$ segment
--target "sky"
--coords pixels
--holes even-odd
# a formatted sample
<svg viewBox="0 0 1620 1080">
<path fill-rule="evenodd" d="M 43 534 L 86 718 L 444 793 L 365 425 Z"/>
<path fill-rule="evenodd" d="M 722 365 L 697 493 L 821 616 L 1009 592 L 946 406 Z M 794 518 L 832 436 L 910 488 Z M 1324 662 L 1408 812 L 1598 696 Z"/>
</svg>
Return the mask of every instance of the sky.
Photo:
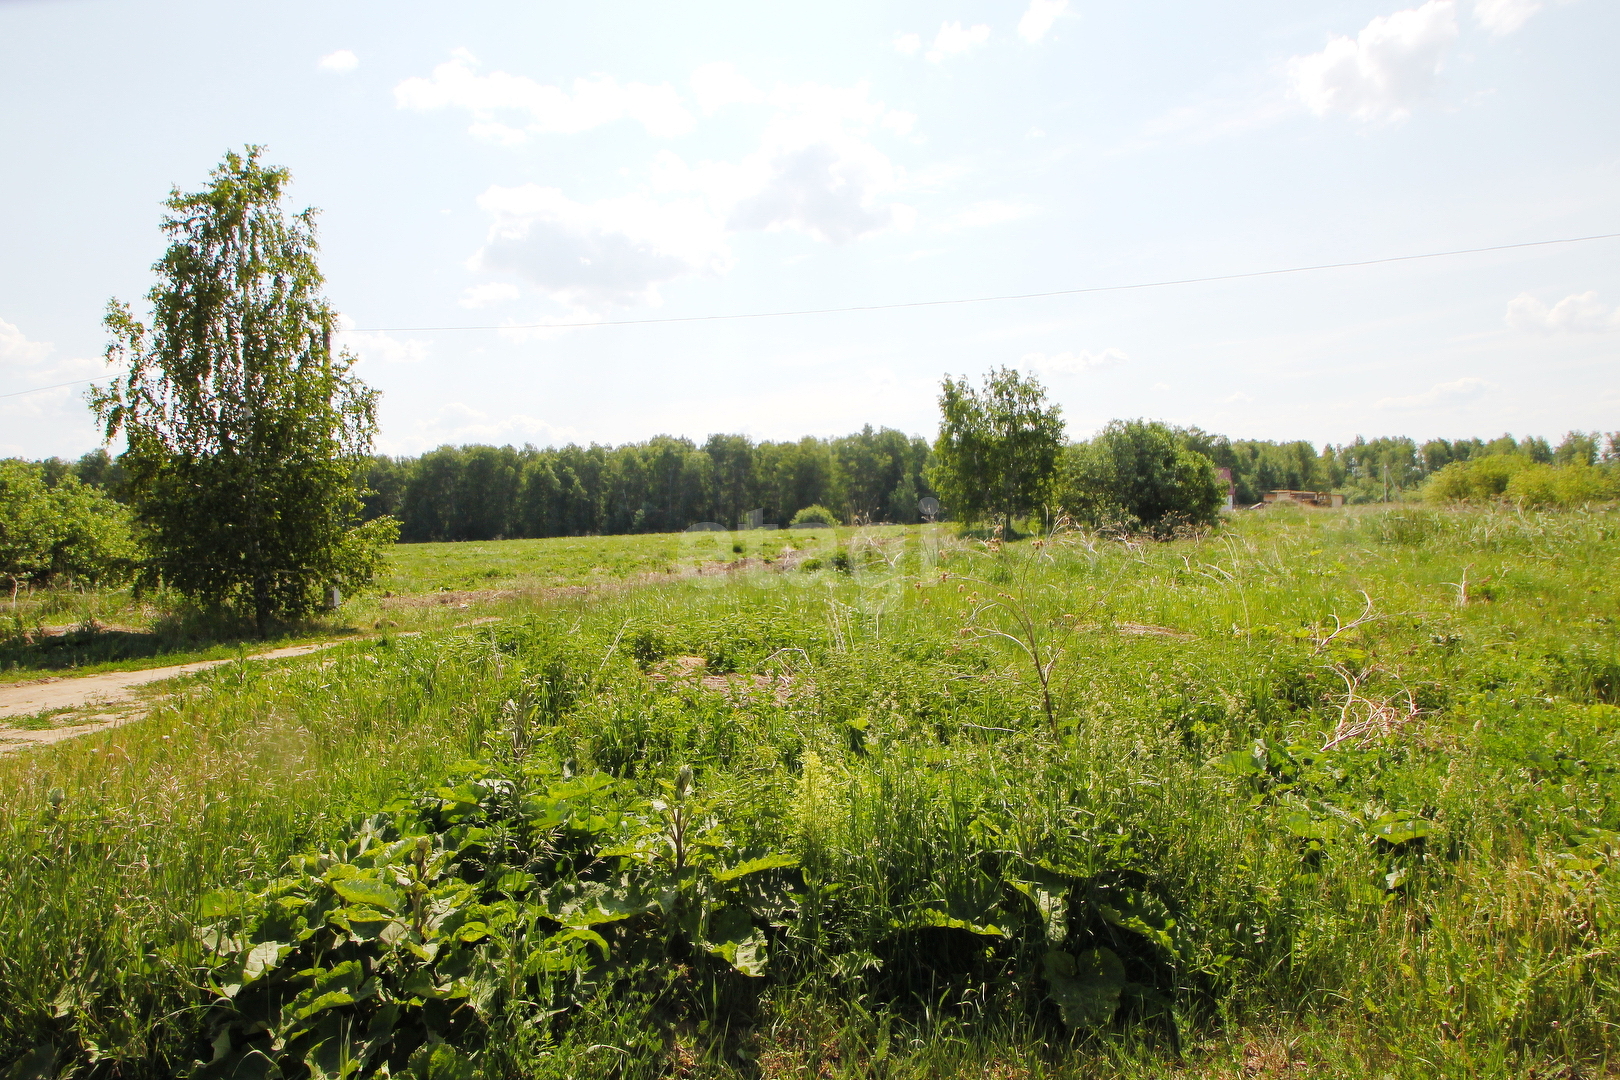
<svg viewBox="0 0 1620 1080">
<path fill-rule="evenodd" d="M 1602 0 L 1258 0 L 1226 5 L 1188 0 L 881 3 L 426 3 L 292 0 L 275 5 L 89 0 L 0 0 L 0 456 L 75 456 L 101 444 L 79 385 L 24 391 L 105 376 L 103 314 L 112 297 L 142 306 L 163 246 L 160 203 L 172 187 L 197 191 L 227 150 L 252 143 L 294 174 L 288 208 L 320 207 L 321 265 L 361 377 L 381 391 L 379 451 L 410 455 L 448 442 L 553 445 L 737 432 L 764 440 L 842 434 L 869 424 L 932 436 L 940 381 L 1012 366 L 1040 378 L 1078 439 L 1114 418 L 1149 417 L 1239 437 L 1337 442 L 1389 434 L 1453 438 L 1620 428 L 1620 238 L 1151 288 L 1112 287 L 1620 233 L 1620 4 Z M 931 306 L 889 306 L 1079 289 L 1112 291 Z M 700 318 L 855 306 L 879 310 L 734 319 Z"/>
</svg>

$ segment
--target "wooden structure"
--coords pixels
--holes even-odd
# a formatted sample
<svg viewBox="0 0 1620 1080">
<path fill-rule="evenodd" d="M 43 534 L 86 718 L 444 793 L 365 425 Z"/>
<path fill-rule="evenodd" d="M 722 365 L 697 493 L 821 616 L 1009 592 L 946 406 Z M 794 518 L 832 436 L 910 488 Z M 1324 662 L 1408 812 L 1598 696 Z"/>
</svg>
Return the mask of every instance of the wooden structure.
<svg viewBox="0 0 1620 1080">
<path fill-rule="evenodd" d="M 1303 506 L 1330 508 L 1343 507 L 1345 497 L 1339 493 L 1280 489 L 1267 492 L 1263 496 L 1263 504 L 1291 503 Z"/>
</svg>

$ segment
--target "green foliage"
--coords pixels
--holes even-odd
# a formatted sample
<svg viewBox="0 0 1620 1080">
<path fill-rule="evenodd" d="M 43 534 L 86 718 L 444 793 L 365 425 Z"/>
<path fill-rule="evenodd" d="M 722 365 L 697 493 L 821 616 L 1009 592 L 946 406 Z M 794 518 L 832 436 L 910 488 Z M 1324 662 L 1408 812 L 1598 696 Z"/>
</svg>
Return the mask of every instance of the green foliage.
<svg viewBox="0 0 1620 1080">
<path fill-rule="evenodd" d="M 940 394 L 941 424 L 927 478 L 942 498 L 947 512 L 965 523 L 998 522 L 1010 531 L 1014 521 L 1046 505 L 1055 478 L 1064 429 L 1059 406 L 1047 404 L 1044 387 L 1035 379 L 1005 366 L 987 375 L 980 390 L 963 380 L 944 379 Z"/>
<path fill-rule="evenodd" d="M 1444 466 L 1432 476 L 1423 489 L 1424 500 L 1435 503 L 1482 502 L 1500 498 L 1519 505 L 1542 508 L 1566 508 L 1613 499 L 1620 495 L 1620 474 L 1613 465 L 1595 466 L 1580 460 L 1555 465 L 1537 461 L 1527 455 L 1515 453 L 1490 455 Z"/>
<path fill-rule="evenodd" d="M 1168 535 L 1181 526 L 1206 526 L 1214 523 L 1226 493 L 1208 457 L 1185 448 L 1177 432 L 1161 422 L 1113 421 L 1093 439 L 1070 446 L 1065 454 L 1060 500 L 1066 511 L 1091 524 L 1119 524 L 1131 529 L 1143 528 L 1160 535 Z"/>
<path fill-rule="evenodd" d="M 87 585 L 116 585 L 129 578 L 137 556 L 126 512 L 101 491 L 81 484 L 71 475 L 62 476 L 54 486 L 46 486 L 43 467 L 14 459 L 0 459 L 0 577 L 8 581 L 13 601 L 21 583 L 42 584 L 51 580 L 74 580 Z"/>
<path fill-rule="evenodd" d="M 285 217 L 280 201 L 289 173 L 260 164 L 260 148 L 250 146 L 245 156 L 230 152 L 200 193 L 172 192 L 162 227 L 171 244 L 154 268 L 160 279 L 147 296 L 154 312 L 150 330 L 116 300 L 108 308 L 109 362 L 126 369 L 120 379 L 92 391 L 92 403 L 109 439 L 122 434 L 129 448 L 119 461 L 130 475 L 133 507 L 150 553 L 142 575 L 208 603 L 237 605 L 251 613 L 262 632 L 271 616 L 304 616 L 320 608 L 327 585 L 358 588 L 371 580 L 397 530 L 388 518 L 357 525 L 360 505 L 353 479 L 375 429 L 376 394 L 350 373 L 354 357 L 330 349 L 335 314 L 321 295 L 312 210 Z"/>
<path fill-rule="evenodd" d="M 564 780 L 544 777 L 545 770 L 468 762 L 436 790 L 367 820 L 353 837 L 325 852 L 293 858 L 290 874 L 250 894 L 213 892 L 201 899 L 207 979 L 213 1002 L 204 1035 L 211 1056 L 190 1072 L 191 1077 L 433 1077 L 470 1068 L 488 1053 L 492 1030 L 504 1022 L 541 1030 L 637 973 L 667 961 L 706 962 L 753 979 L 767 973 L 769 930 L 781 926 L 795 904 L 785 871 L 797 865 L 794 857 L 740 850 L 693 796 L 691 769 L 682 769 L 662 800 L 639 799 L 603 774 Z"/>
<path fill-rule="evenodd" d="M 697 521 L 740 522 L 751 510 L 763 510 L 765 523 L 787 523 L 804 507 L 841 507 L 843 512 L 826 520 L 917 521 L 916 501 L 930 492 L 922 478 L 928 443 L 894 430 L 866 428 L 839 438 L 757 443 L 742 435 L 712 435 L 702 444 L 668 435 L 615 447 L 442 447 L 414 459 L 373 458 L 366 463 L 366 516 L 398 515 L 406 542 L 460 541 L 681 531 Z"/>
<path fill-rule="evenodd" d="M 1610 506 L 1555 513 L 1496 506 L 1240 515 L 1220 534 L 1143 547 L 1077 530 L 1018 545 L 967 542 L 932 530 L 874 530 L 846 548 L 848 575 L 749 570 L 555 598 L 497 626 L 358 643 L 303 664 L 217 668 L 138 723 L 0 761 L 0 1068 L 157 1078 L 259 1044 L 293 1075 L 346 1046 L 370 1068 L 506 1076 L 985 1076 L 1034 1072 L 1067 1078 L 1264 1073 L 1263 1054 L 1287 1051 L 1288 1071 L 1336 1078 L 1593 1074 L 1620 1057 L 1620 656 L 1612 645 L 1620 512 Z M 280 965 L 243 982 L 252 950 L 272 941 Z M 410 1048 L 440 1036 L 437 1065 Z"/>
<path fill-rule="evenodd" d="M 837 517 L 829 510 L 822 506 L 813 504 L 799 510 L 794 514 L 790 524 L 797 525 L 808 523 L 822 523 L 830 526 L 839 524 Z"/>
</svg>

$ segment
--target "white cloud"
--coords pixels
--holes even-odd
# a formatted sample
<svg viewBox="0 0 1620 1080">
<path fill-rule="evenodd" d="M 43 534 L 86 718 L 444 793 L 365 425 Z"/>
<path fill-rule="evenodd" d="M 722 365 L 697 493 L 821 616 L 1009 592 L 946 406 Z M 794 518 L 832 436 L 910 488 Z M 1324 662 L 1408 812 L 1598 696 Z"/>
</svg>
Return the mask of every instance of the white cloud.
<svg viewBox="0 0 1620 1080">
<path fill-rule="evenodd" d="M 898 35 L 894 42 L 894 46 L 897 51 L 905 55 L 915 55 L 921 48 L 922 43 L 919 35 L 914 32 Z"/>
<path fill-rule="evenodd" d="M 356 355 L 361 362 L 389 364 L 413 364 L 425 361 L 429 356 L 428 346 L 420 340 L 407 340 L 380 333 L 348 334 L 341 339 L 343 346 Z"/>
<path fill-rule="evenodd" d="M 1020 20 L 1017 31 L 1024 40 L 1031 43 L 1038 41 L 1050 28 L 1067 7 L 1068 0 L 1031 0 L 1030 5 Z"/>
<path fill-rule="evenodd" d="M 1255 399 L 1250 395 L 1242 391 L 1238 391 L 1219 399 L 1222 404 L 1231 404 L 1252 403 Z"/>
<path fill-rule="evenodd" d="M 0 318 L 0 368 L 9 374 L 16 368 L 37 365 L 49 354 L 53 347 L 49 342 L 29 341 L 18 327 Z"/>
<path fill-rule="evenodd" d="M 500 71 L 480 76 L 476 58 L 465 50 L 456 50 L 451 59 L 435 68 L 431 78 L 412 77 L 395 86 L 396 105 L 421 111 L 454 106 L 469 111 L 475 120 L 469 131 L 478 137 L 510 145 L 536 134 L 574 134 L 624 119 L 639 122 L 651 136 L 670 137 L 690 132 L 694 121 L 675 90 L 667 85 L 621 84 L 607 74 L 574 80 L 571 91 Z M 516 113 L 522 126 L 514 126 L 496 117 Z"/>
<path fill-rule="evenodd" d="M 662 202 L 642 193 L 586 203 L 575 202 L 556 189 L 530 183 L 516 187 L 491 186 L 477 201 L 494 219 L 487 242 L 473 260 L 474 268 L 516 273 L 532 282 L 551 298 L 589 311 L 610 304 L 656 302 L 658 284 L 694 272 L 725 273 L 732 263 L 721 223 L 703 202 L 693 199 Z"/>
<path fill-rule="evenodd" d="M 1528 293 L 1522 294 L 1510 301 L 1505 318 L 1506 324 L 1515 329 L 1545 332 L 1601 332 L 1620 329 L 1620 310 L 1600 302 L 1595 291 L 1567 296 L 1550 307 Z"/>
<path fill-rule="evenodd" d="M 1372 19 L 1355 39 L 1336 35 L 1321 52 L 1290 59 L 1289 72 L 1292 93 L 1314 114 L 1343 113 L 1362 121 L 1400 120 L 1433 91 L 1446 51 L 1459 34 L 1454 0 L 1429 0 L 1421 6 Z"/>
<path fill-rule="evenodd" d="M 1095 353 L 1085 350 L 1052 354 L 1034 352 L 1023 355 L 1021 362 L 1025 368 L 1039 374 L 1050 376 L 1078 374 L 1088 370 L 1126 363 L 1129 358 L 1124 352 L 1116 348 L 1110 348 Z"/>
<path fill-rule="evenodd" d="M 994 200 L 972 204 L 934 226 L 938 231 L 951 231 L 987 227 L 1021 219 L 1031 216 L 1037 212 L 1035 208 L 1024 203 Z"/>
<path fill-rule="evenodd" d="M 1295 113 L 1298 107 L 1275 87 L 1250 94 L 1207 98 L 1188 105 L 1177 106 L 1147 122 L 1132 139 L 1117 148 L 1114 153 L 1127 153 L 1167 144 L 1184 143 L 1205 143 L 1213 140 L 1240 135 L 1264 127 Z"/>
<path fill-rule="evenodd" d="M 728 104 L 754 104 L 763 100 L 763 95 L 751 80 L 737 71 L 734 65 L 726 62 L 718 62 L 704 65 L 694 71 L 690 80 L 693 93 L 702 111 L 707 115 Z"/>
<path fill-rule="evenodd" d="M 319 59 L 318 66 L 323 70 L 341 74 L 351 72 L 358 67 L 359 61 L 355 53 L 347 48 L 327 54 Z"/>
<path fill-rule="evenodd" d="M 713 213 L 731 230 L 798 231 L 827 242 L 842 243 L 888 228 L 908 226 L 915 216 L 911 208 L 892 199 L 906 185 L 904 174 L 870 139 L 879 130 L 908 133 L 916 117 L 872 100 L 865 82 L 847 88 L 817 85 L 776 86 L 767 99 L 774 111 L 762 134 L 759 149 L 738 162 L 705 162 L 692 167 L 670 152 L 655 160 L 653 181 L 655 191 L 700 194 Z"/>
<path fill-rule="evenodd" d="M 1422 393 L 1400 397 L 1385 397 L 1375 402 L 1375 409 L 1409 410 L 1460 404 L 1476 399 L 1487 391 L 1495 388 L 1494 384 L 1478 378 L 1466 377 L 1454 381 L 1437 384 Z"/>
<path fill-rule="evenodd" d="M 966 28 L 959 22 L 950 22 L 942 24 L 926 57 L 931 62 L 937 63 L 952 56 L 963 54 L 984 44 L 989 39 L 990 31 L 989 25 L 981 24 Z"/>
<path fill-rule="evenodd" d="M 517 286 L 506 282 L 493 282 L 470 287 L 464 291 L 460 306 L 468 308 L 477 308 L 519 297 L 522 293 Z"/>
<path fill-rule="evenodd" d="M 1488 31 L 1497 36 L 1505 36 L 1519 29 L 1544 6 L 1537 0 L 1476 0 L 1474 7 L 1474 16 Z"/>
<path fill-rule="evenodd" d="M 53 344 L 29 339 L 20 328 L 0 318 L 0 393 L 18 395 L 0 399 L 0 456 L 40 457 L 54 454 L 75 456 L 99 444 L 99 433 L 84 402 L 85 382 L 112 374 L 101 358 L 74 357 L 52 360 Z"/>
<path fill-rule="evenodd" d="M 353 354 L 362 363 L 404 364 L 421 362 L 428 358 L 429 352 L 426 342 L 416 339 L 401 339 L 381 332 L 353 333 L 355 320 L 347 314 L 339 314 L 335 344 L 339 349 Z"/>
<path fill-rule="evenodd" d="M 882 132 L 908 133 L 916 117 L 872 99 L 869 86 L 779 85 L 763 96 L 731 69 L 710 64 L 693 82 L 709 102 L 757 99 L 771 107 L 756 150 L 738 160 L 689 162 L 668 149 L 655 155 L 644 185 L 627 195 L 579 202 L 557 189 L 534 184 L 488 188 L 477 203 L 493 220 L 484 246 L 468 261 L 469 269 L 519 277 L 565 308 L 570 319 L 589 319 L 614 306 L 658 302 L 660 285 L 690 274 L 727 274 L 734 261 L 726 237 L 736 231 L 796 231 L 824 241 L 840 244 L 889 228 L 910 226 L 916 213 L 895 197 L 907 187 L 907 177 L 872 140 Z M 469 287 L 461 303 L 468 307 L 513 299 L 512 285 L 488 284 Z"/>
</svg>

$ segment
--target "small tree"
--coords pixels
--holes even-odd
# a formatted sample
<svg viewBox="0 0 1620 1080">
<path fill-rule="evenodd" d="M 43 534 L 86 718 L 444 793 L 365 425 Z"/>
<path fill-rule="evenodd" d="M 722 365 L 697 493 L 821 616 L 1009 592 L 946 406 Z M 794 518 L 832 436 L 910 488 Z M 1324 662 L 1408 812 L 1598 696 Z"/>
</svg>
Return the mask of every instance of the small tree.
<svg viewBox="0 0 1620 1080">
<path fill-rule="evenodd" d="M 1113 420 L 1092 440 L 1070 446 L 1065 456 L 1061 502 L 1067 511 L 1095 524 L 1121 524 L 1165 533 L 1177 524 L 1208 525 L 1215 521 L 1226 492 L 1209 457 L 1186 448 L 1182 435 L 1161 422 Z"/>
<path fill-rule="evenodd" d="M 1010 531 L 1015 520 L 1043 507 L 1051 491 L 1065 434 L 1060 407 L 1046 403 L 1045 389 L 1037 380 L 1005 367 L 987 375 L 982 389 L 976 390 L 965 380 L 944 379 L 940 399 L 941 425 L 927 479 L 954 518 L 967 523 L 1000 522 Z"/>
<path fill-rule="evenodd" d="M 154 269 L 160 279 L 149 293 L 153 322 L 150 330 L 115 299 L 104 322 L 113 336 L 106 357 L 128 372 L 110 385 L 93 388 L 90 401 L 110 440 L 123 433 L 135 516 L 144 527 L 151 553 L 142 570 L 147 582 L 163 581 L 195 599 L 249 610 L 261 635 L 272 617 L 299 617 L 319 608 L 326 586 L 356 587 L 371 580 L 398 528 L 389 517 L 358 525 L 361 506 L 354 479 L 375 430 L 376 392 L 351 374 L 352 355 L 333 352 L 330 340 L 335 314 L 322 295 L 312 209 L 287 217 L 279 204 L 289 171 L 260 164 L 261 148 L 249 146 L 245 155 L 229 153 L 200 193 L 171 192 L 162 226 L 171 243 Z"/>
<path fill-rule="evenodd" d="M 46 485 L 43 466 L 12 459 L 0 460 L 0 578 L 8 587 L 13 606 L 20 587 L 56 580 L 105 585 L 127 580 L 137 556 L 125 510 L 103 492 L 79 483 L 72 475 L 62 476 L 54 488 Z"/>
</svg>

